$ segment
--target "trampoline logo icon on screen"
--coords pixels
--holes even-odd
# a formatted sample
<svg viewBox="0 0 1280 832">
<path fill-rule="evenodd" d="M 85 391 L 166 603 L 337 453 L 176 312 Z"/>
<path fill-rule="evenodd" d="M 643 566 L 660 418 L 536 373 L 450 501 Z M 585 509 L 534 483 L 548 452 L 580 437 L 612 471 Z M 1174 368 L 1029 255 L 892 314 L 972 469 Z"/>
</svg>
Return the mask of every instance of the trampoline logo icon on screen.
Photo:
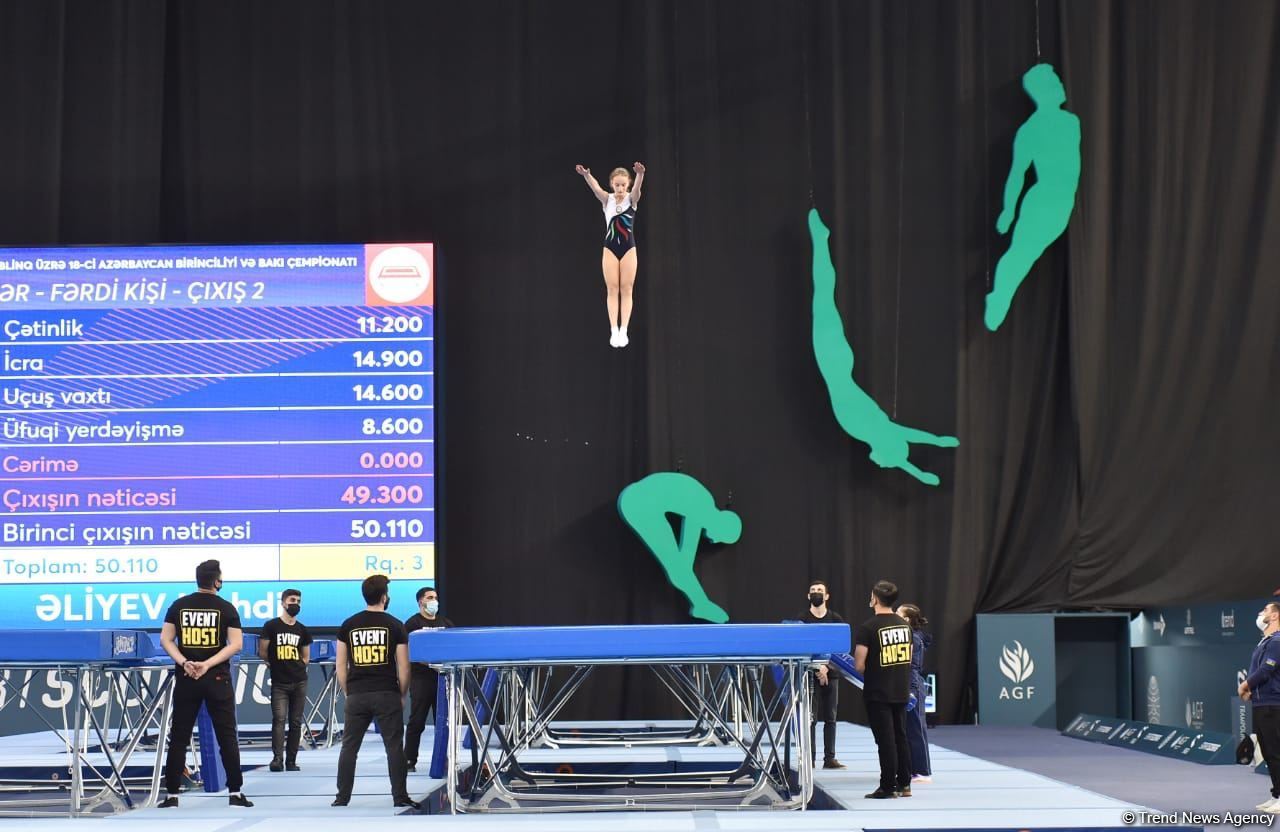
<svg viewBox="0 0 1280 832">
<path fill-rule="evenodd" d="M 365 246 L 365 277 L 366 303 L 371 306 L 432 306 L 434 299 L 433 272 L 433 244 L 406 244 L 384 245 L 370 244 Z"/>
</svg>

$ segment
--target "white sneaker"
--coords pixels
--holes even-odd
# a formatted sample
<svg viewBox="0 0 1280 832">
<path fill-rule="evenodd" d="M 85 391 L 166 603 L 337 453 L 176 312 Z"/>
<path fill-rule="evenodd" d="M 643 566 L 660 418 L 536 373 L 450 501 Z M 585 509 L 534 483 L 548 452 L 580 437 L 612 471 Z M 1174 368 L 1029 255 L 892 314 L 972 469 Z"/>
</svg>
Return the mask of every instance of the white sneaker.
<svg viewBox="0 0 1280 832">
<path fill-rule="evenodd" d="M 911 784 L 930 784 L 933 782 L 931 776 L 923 775 L 912 776 Z"/>
<path fill-rule="evenodd" d="M 629 340 L 626 327 L 623 327 L 618 330 L 618 339 L 617 347 L 625 347 L 629 344 Z"/>
<path fill-rule="evenodd" d="M 1256 805 L 1257 810 L 1270 812 L 1275 811 L 1280 812 L 1280 798 L 1271 798 L 1263 803 Z"/>
<path fill-rule="evenodd" d="M 611 330 L 610 342 L 610 346 L 615 348 L 620 346 L 619 340 L 620 332 L 616 327 Z"/>
</svg>

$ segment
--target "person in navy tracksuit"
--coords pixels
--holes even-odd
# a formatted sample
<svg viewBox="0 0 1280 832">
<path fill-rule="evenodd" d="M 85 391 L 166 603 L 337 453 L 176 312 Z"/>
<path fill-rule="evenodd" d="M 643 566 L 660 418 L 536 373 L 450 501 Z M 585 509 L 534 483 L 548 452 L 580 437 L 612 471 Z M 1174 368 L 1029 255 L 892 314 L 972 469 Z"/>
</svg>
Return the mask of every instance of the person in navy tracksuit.
<svg viewBox="0 0 1280 832">
<path fill-rule="evenodd" d="M 1252 654 L 1249 677 L 1238 687 L 1239 696 L 1252 703 L 1254 732 L 1271 777 L 1271 800 L 1258 805 L 1258 809 L 1280 815 L 1280 669 L 1280 636 L 1280 602 L 1270 602 L 1258 614 L 1257 625 L 1264 635 Z"/>
<path fill-rule="evenodd" d="M 931 768 L 927 737 L 923 667 L 924 652 L 932 645 L 932 636 L 922 629 L 929 623 L 917 605 L 903 604 L 897 609 L 897 614 L 908 622 L 912 628 L 913 647 L 911 665 L 911 682 L 910 691 L 916 701 L 916 709 L 906 715 L 906 730 L 912 763 L 912 783 L 931 783 Z"/>
</svg>

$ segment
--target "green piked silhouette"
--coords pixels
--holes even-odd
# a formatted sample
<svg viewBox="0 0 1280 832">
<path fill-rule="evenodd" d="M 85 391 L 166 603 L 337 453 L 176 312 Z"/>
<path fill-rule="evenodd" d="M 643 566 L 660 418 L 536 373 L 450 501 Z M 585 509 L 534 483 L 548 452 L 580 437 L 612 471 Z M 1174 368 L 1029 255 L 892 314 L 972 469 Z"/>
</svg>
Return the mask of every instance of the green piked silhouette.
<svg viewBox="0 0 1280 832">
<path fill-rule="evenodd" d="M 955 437 L 937 435 L 896 424 L 853 379 L 854 353 L 845 337 L 844 326 L 835 302 L 836 271 L 830 255 L 829 232 L 816 209 L 811 209 L 807 218 L 813 245 L 813 348 L 819 369 L 827 388 L 837 422 L 846 433 L 871 447 L 870 459 L 882 468 L 899 468 L 924 483 L 935 486 L 941 482 L 936 475 L 923 471 L 908 461 L 910 443 L 927 444 L 943 447 L 956 447 L 959 443 Z"/>
<path fill-rule="evenodd" d="M 1051 65 L 1042 63 L 1032 67 L 1023 75 L 1023 87 L 1036 105 L 1035 111 L 1017 131 L 1014 142 L 1012 163 L 1005 186 L 1003 208 L 995 224 L 999 233 L 1006 234 L 1017 215 L 1010 246 L 997 264 L 992 291 L 986 297 L 985 326 L 994 332 L 1004 321 L 1016 292 L 1039 257 L 1065 230 L 1072 212 L 1081 169 L 1079 117 L 1061 108 L 1066 98 L 1063 84 Z M 1024 186 L 1026 173 L 1030 166 L 1035 167 L 1036 181 L 1026 193 L 1018 211 L 1018 200 Z"/>
<path fill-rule="evenodd" d="M 735 512 L 718 509 L 710 492 L 696 479 L 680 473 L 657 472 L 625 487 L 618 497 L 618 510 L 622 517 L 654 555 L 664 570 L 671 584 L 683 593 L 689 601 L 691 617 L 717 623 L 729 621 L 729 613 L 709 599 L 692 569 L 704 531 L 709 540 L 715 543 L 735 543 L 741 535 L 741 520 Z M 667 514 L 677 515 L 681 521 L 678 541 Z"/>
</svg>

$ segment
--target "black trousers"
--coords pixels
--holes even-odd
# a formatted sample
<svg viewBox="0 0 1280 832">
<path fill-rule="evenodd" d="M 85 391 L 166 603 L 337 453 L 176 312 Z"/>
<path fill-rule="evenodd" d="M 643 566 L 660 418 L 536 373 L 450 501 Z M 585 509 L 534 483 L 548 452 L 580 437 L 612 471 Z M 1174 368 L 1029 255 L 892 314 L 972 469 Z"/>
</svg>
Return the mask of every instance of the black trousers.
<svg viewBox="0 0 1280 832">
<path fill-rule="evenodd" d="M 1271 794 L 1273 798 L 1280 798 L 1280 705 L 1265 705 L 1253 707 L 1253 726 L 1263 757 L 1267 764 L 1271 781 Z"/>
<path fill-rule="evenodd" d="M 420 743 L 429 715 L 433 711 L 437 696 L 438 674 L 434 669 L 424 673 L 415 671 L 410 684 L 410 713 L 405 738 L 404 754 L 408 764 L 416 765 L 419 755 Z"/>
<path fill-rule="evenodd" d="M 827 685 L 821 685 L 814 674 L 810 675 L 812 690 L 812 719 L 810 723 L 810 735 L 812 753 L 816 761 L 816 727 L 818 720 L 823 723 L 823 735 L 824 745 L 823 756 L 824 762 L 835 760 L 835 745 L 837 725 L 838 689 L 839 676 L 833 671 L 829 671 Z"/>
<path fill-rule="evenodd" d="M 216 670 L 211 670 L 198 680 L 188 677 L 180 668 L 175 670 L 176 679 L 173 700 L 173 712 L 165 770 L 165 782 L 167 793 L 176 795 L 180 791 L 186 756 L 201 704 L 206 707 L 213 724 L 223 766 L 226 772 L 228 791 L 239 792 L 243 783 L 236 726 L 235 695 L 229 668 L 225 666 Z"/>
<path fill-rule="evenodd" d="M 898 791 L 909 787 L 911 782 L 911 761 L 906 732 L 906 703 L 865 702 L 869 726 L 876 741 L 881 772 L 879 790 L 887 792 Z"/>
<path fill-rule="evenodd" d="M 342 746 L 338 763 L 337 782 L 337 798 L 349 799 L 353 789 L 357 757 L 366 731 L 371 723 L 376 721 L 386 751 L 388 771 L 393 798 L 397 800 L 407 797 L 407 767 L 402 745 L 404 722 L 402 698 L 398 692 L 380 691 L 348 694 L 345 703 L 345 715 Z"/>
<path fill-rule="evenodd" d="M 271 694 L 272 728 L 272 742 L 273 758 L 279 759 L 285 756 L 286 722 L 288 727 L 287 740 L 287 763 L 295 763 L 300 743 L 302 723 L 306 705 L 307 681 L 277 684 L 273 679 Z"/>
</svg>

